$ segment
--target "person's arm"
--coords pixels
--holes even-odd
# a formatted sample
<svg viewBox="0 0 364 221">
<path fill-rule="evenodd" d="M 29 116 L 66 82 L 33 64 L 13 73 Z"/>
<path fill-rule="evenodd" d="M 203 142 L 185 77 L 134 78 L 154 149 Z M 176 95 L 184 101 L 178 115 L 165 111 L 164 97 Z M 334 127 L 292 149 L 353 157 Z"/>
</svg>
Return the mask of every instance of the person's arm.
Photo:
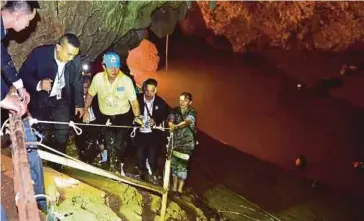
<svg viewBox="0 0 364 221">
<path fill-rule="evenodd" d="M 126 86 L 126 89 L 127 97 L 131 105 L 132 110 L 135 118 L 134 117 L 134 122 L 138 123 L 140 125 L 144 126 L 144 125 L 141 119 L 141 116 L 139 103 L 137 98 L 136 93 L 134 89 L 134 86 L 131 79 L 129 77 L 129 80 Z"/>
<path fill-rule="evenodd" d="M 91 107 L 94 96 L 90 95 L 92 94 L 87 93 L 85 100 L 85 105 L 83 111 L 83 122 L 85 122 L 89 123 L 90 121 L 90 115 L 89 108 Z"/>
<path fill-rule="evenodd" d="M 9 91 L 9 89 L 7 85 L 4 80 L 5 79 L 1 79 L 1 100 L 5 99 L 5 98 Z"/>
<path fill-rule="evenodd" d="M 136 99 L 132 101 L 130 101 L 133 113 L 135 118 L 134 117 L 134 122 L 135 122 L 143 127 L 144 127 L 144 124 L 141 118 L 140 109 L 139 103 L 137 99 Z"/>
<path fill-rule="evenodd" d="M 28 56 L 27 58 L 22 65 L 21 70 L 20 68 L 19 74 L 20 78 L 24 80 L 24 86 L 30 93 L 34 94 L 37 90 L 37 86 L 40 85 L 41 79 L 38 79 L 37 66 L 37 60 L 38 54 L 37 49 L 34 49 Z"/>
<path fill-rule="evenodd" d="M 90 118 L 89 108 L 91 107 L 94 96 L 96 96 L 98 87 L 97 85 L 97 81 L 98 75 L 96 75 L 92 81 L 85 99 L 84 112 L 83 121 L 85 122 L 89 122 Z"/>
<path fill-rule="evenodd" d="M 14 64 L 11 57 L 8 53 L 7 47 L 5 46 L 3 42 L 1 42 L 1 68 L 3 76 L 4 76 L 9 83 L 13 84 L 16 89 L 23 88 L 23 81 L 21 80 L 17 71 L 15 68 Z"/>
<path fill-rule="evenodd" d="M 182 128 L 189 127 L 190 125 L 195 123 L 195 116 L 193 114 L 189 114 L 184 121 L 183 121 L 178 124 L 174 125 L 174 124 L 170 126 L 171 128 L 171 130 L 177 130 Z"/>
<path fill-rule="evenodd" d="M 132 101 L 130 101 L 132 109 L 133 112 L 135 117 L 139 117 L 140 115 L 140 110 L 139 103 L 137 99 L 136 99 Z"/>
<path fill-rule="evenodd" d="M 177 129 L 179 129 L 190 126 L 190 125 L 192 122 L 192 120 L 190 119 L 185 119 L 187 120 L 183 121 L 180 123 L 176 125 Z"/>
<path fill-rule="evenodd" d="M 89 111 L 87 110 L 91 107 L 94 96 L 92 96 L 89 92 L 86 96 L 85 103 L 84 111 Z"/>
</svg>

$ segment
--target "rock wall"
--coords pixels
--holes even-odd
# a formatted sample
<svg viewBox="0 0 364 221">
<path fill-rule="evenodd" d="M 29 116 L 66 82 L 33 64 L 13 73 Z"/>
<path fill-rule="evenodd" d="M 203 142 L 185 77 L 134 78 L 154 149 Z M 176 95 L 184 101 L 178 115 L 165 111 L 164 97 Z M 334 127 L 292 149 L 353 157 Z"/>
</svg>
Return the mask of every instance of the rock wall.
<svg viewBox="0 0 364 221">
<path fill-rule="evenodd" d="M 355 43 L 364 43 L 364 2 L 317 2 L 313 1 L 283 2 L 248 2 L 226 1 L 218 1 L 215 8 L 211 9 L 209 2 L 203 1 L 198 1 L 192 5 L 185 22 L 184 20 L 181 25 L 185 33 L 189 34 L 206 35 L 207 30 L 212 31 L 214 35 L 224 36 L 230 41 L 235 52 L 242 52 L 248 50 L 261 50 L 266 47 L 278 47 L 286 50 L 294 48 L 313 50 L 342 50 Z"/>
<path fill-rule="evenodd" d="M 173 19 L 168 20 L 173 28 L 178 19 L 183 18 L 187 10 L 185 2 L 159 1 L 60 1 L 40 1 L 41 7 L 39 11 L 38 22 L 33 22 L 31 27 L 19 34 L 9 36 L 17 41 L 10 41 L 9 51 L 13 56 L 15 65 L 19 67 L 32 49 L 40 45 L 47 44 L 56 43 L 58 38 L 65 32 L 74 32 L 81 40 L 81 53 L 83 60 L 93 60 L 99 56 L 99 54 L 111 47 L 116 50 L 119 48 L 123 48 L 125 44 L 130 44 L 135 47 L 136 45 L 135 41 L 139 40 L 136 30 L 146 28 L 150 26 L 155 10 L 162 7 L 168 9 L 169 14 Z M 160 35 L 166 34 L 170 32 L 162 32 L 166 30 L 162 28 L 154 28 L 158 30 Z M 158 27 L 159 23 L 154 21 L 153 25 Z"/>
</svg>

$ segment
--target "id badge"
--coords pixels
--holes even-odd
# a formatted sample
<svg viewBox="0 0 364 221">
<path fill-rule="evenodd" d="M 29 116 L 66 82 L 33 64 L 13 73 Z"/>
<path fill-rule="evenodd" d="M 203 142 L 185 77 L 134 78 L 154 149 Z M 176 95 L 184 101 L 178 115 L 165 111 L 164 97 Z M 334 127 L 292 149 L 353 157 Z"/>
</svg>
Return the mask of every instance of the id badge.
<svg viewBox="0 0 364 221">
<path fill-rule="evenodd" d="M 58 100 L 62 98 L 62 94 L 61 90 L 58 90 L 58 92 L 56 96 L 57 101 Z"/>
</svg>

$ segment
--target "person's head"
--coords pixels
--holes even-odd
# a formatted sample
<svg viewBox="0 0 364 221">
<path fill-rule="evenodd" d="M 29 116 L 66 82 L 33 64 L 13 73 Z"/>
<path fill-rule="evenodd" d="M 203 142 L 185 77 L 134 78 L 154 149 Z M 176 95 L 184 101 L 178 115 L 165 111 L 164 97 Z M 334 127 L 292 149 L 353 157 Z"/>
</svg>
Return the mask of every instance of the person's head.
<svg viewBox="0 0 364 221">
<path fill-rule="evenodd" d="M 6 2 L 1 10 L 1 14 L 4 22 L 4 25 L 5 29 L 12 29 L 18 32 L 22 31 L 24 29 L 29 26 L 30 21 L 34 19 L 36 14 L 36 9 L 40 7 L 38 1 L 6 1 Z"/>
<path fill-rule="evenodd" d="M 84 76 L 83 79 L 83 83 L 84 95 L 87 95 L 89 87 L 90 87 L 91 81 L 91 77 L 89 76 Z"/>
<path fill-rule="evenodd" d="M 157 89 L 158 83 L 155 79 L 151 78 L 150 78 L 145 81 L 144 82 L 142 88 L 144 95 L 145 99 L 148 101 L 152 100 L 155 96 L 157 92 Z"/>
<path fill-rule="evenodd" d="M 120 57 L 117 53 L 113 52 L 107 52 L 103 57 L 103 67 L 109 78 L 112 79 L 116 78 L 117 76 L 120 71 L 121 64 Z"/>
<path fill-rule="evenodd" d="M 180 95 L 180 101 L 179 99 L 180 107 L 183 110 L 187 109 L 191 104 L 192 106 L 192 94 L 188 92 L 182 92 Z"/>
<path fill-rule="evenodd" d="M 68 62 L 74 59 L 79 53 L 81 44 L 79 38 L 74 34 L 70 33 L 66 33 L 60 38 L 58 43 L 56 46 L 56 53 L 57 59 L 61 61 L 62 62 Z"/>
</svg>

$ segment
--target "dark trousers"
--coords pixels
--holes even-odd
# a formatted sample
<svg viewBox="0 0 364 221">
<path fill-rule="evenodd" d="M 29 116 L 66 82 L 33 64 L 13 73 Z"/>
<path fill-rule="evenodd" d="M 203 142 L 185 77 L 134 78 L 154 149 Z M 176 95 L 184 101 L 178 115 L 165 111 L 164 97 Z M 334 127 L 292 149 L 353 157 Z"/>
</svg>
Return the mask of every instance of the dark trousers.
<svg viewBox="0 0 364 221">
<path fill-rule="evenodd" d="M 124 152 L 125 150 L 126 145 L 126 141 L 128 134 L 128 129 L 121 128 L 105 127 L 103 132 L 104 136 L 104 145 L 108 152 L 108 161 L 113 160 L 111 161 L 116 161 L 116 163 L 124 162 L 125 158 Z M 114 125 L 120 125 L 127 126 L 131 125 L 132 117 L 132 113 L 130 110 L 129 112 L 125 114 L 115 115 L 114 116 L 102 115 L 104 125 L 107 121 L 109 119 L 113 126 Z"/>
<path fill-rule="evenodd" d="M 30 110 L 33 117 L 39 120 L 55 121 L 68 122 L 70 121 L 70 106 L 67 101 L 63 100 L 58 100 L 54 97 L 52 97 L 35 105 Z M 45 133 L 51 134 L 53 136 L 51 140 L 55 140 L 59 144 L 63 144 L 60 146 L 56 146 L 54 147 L 62 152 L 65 152 L 69 136 L 69 125 L 65 124 L 37 124 L 37 128 L 40 132 Z"/>
<path fill-rule="evenodd" d="M 138 162 L 138 168 L 140 173 L 144 173 L 147 172 L 146 169 L 146 161 L 147 159 L 150 166 L 152 174 L 155 174 L 156 172 L 159 153 L 160 140 L 158 138 L 158 134 L 156 134 L 156 132 L 147 133 L 143 133 L 139 132 L 136 137 L 137 156 Z"/>
<path fill-rule="evenodd" d="M 99 127 L 87 126 L 79 126 L 82 130 L 82 134 L 80 135 L 76 135 L 75 138 L 75 142 L 77 150 L 79 157 L 80 160 L 85 162 L 88 163 L 92 163 L 93 161 L 97 156 L 100 151 L 98 148 L 97 141 L 100 141 L 100 133 L 101 129 Z M 95 122 L 91 122 L 91 124 L 93 123 L 97 123 Z"/>
<path fill-rule="evenodd" d="M 50 97 L 31 105 L 30 111 L 33 118 L 40 120 L 53 121 L 70 122 L 70 106 L 68 102 L 64 100 L 56 100 L 56 97 Z M 35 126 L 38 131 L 45 135 L 44 143 L 61 152 L 65 154 L 69 135 L 69 125 L 65 124 L 44 124 L 40 123 Z M 56 169 L 60 169 L 60 165 L 51 163 L 51 166 Z"/>
</svg>

